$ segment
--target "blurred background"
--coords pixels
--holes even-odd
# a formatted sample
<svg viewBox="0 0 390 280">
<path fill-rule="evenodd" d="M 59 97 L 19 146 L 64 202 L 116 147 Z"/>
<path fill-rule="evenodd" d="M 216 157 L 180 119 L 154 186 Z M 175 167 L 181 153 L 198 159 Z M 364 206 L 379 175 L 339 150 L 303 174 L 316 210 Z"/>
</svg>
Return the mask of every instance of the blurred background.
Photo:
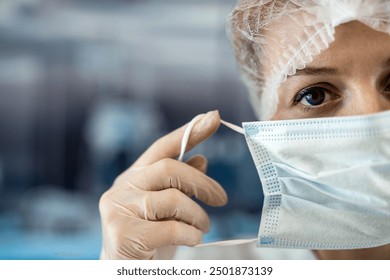
<svg viewBox="0 0 390 280">
<path fill-rule="evenodd" d="M 0 259 L 98 259 L 100 250 L 101 236 L 98 202 L 100 195 L 110 187 L 115 177 L 124 170 L 156 139 L 191 120 L 195 115 L 218 108 L 223 119 L 236 124 L 255 119 L 247 99 L 247 93 L 241 82 L 225 30 L 226 17 L 236 0 L 0 0 Z M 257 236 L 262 200 L 260 183 L 243 136 L 222 127 L 215 136 L 195 149 L 194 153 L 204 153 L 209 159 L 208 175 L 221 183 L 229 195 L 229 204 L 221 208 L 205 207 L 212 217 L 212 231 L 205 237 L 206 241 Z"/>
</svg>

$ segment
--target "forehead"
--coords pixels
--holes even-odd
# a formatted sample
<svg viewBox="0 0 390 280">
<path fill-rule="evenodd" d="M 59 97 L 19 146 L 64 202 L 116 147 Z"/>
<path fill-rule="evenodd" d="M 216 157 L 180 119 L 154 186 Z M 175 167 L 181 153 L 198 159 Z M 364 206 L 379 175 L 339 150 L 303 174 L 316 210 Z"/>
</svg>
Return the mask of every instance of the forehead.
<svg viewBox="0 0 390 280">
<path fill-rule="evenodd" d="M 390 58 L 390 36 L 386 33 L 377 31 L 358 21 L 353 21 L 337 26 L 335 29 L 335 40 L 331 43 L 327 49 L 314 57 L 312 62 L 307 65 L 307 67 L 331 67 L 344 68 L 347 70 L 357 63 L 368 66 L 372 64 L 382 63 L 384 58 Z"/>
</svg>

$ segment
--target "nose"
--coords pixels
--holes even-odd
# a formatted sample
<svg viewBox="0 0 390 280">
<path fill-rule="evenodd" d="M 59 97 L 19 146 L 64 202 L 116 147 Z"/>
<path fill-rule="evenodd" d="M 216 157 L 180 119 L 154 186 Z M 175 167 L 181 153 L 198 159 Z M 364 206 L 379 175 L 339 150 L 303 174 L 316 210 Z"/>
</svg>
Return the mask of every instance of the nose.
<svg viewBox="0 0 390 280">
<path fill-rule="evenodd" d="M 371 114 L 378 113 L 383 111 L 390 110 L 390 97 L 384 95 L 375 88 L 373 87 L 371 88 L 361 88 L 355 92 L 357 93 L 352 95 L 356 98 L 354 98 L 352 109 L 353 110 L 352 114 L 357 115 Z"/>
</svg>

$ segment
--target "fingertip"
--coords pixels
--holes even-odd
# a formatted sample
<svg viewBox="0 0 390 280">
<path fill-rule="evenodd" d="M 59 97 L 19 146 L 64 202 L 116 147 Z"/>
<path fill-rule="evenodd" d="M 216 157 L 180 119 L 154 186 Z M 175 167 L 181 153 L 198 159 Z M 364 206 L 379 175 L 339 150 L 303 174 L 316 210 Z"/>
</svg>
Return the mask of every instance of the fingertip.
<svg viewBox="0 0 390 280">
<path fill-rule="evenodd" d="M 220 125 L 220 118 L 219 111 L 217 110 L 213 111 L 209 111 L 206 115 L 204 115 L 198 126 L 196 126 L 197 132 L 200 129 L 212 132 L 215 132 L 218 128 Z"/>
<path fill-rule="evenodd" d="M 228 202 L 228 198 L 227 194 L 223 189 L 223 192 L 222 192 L 220 197 L 215 206 L 220 207 L 225 206 Z"/>
<path fill-rule="evenodd" d="M 211 206 L 219 207 L 224 206 L 226 205 L 228 201 L 228 197 L 226 192 L 224 189 L 218 182 L 214 181 L 215 185 L 215 189 L 218 195 L 217 195 L 215 200 L 214 200 L 212 205 Z"/>
<path fill-rule="evenodd" d="M 202 155 L 198 154 L 200 155 L 195 155 L 188 160 L 187 163 L 189 165 L 204 173 L 206 173 L 207 167 L 207 158 Z"/>
<path fill-rule="evenodd" d="M 207 121 L 205 122 L 211 126 L 215 126 L 215 125 L 219 126 L 220 124 L 220 115 L 218 110 L 213 110 L 215 111 L 209 111 L 206 115 L 204 119 L 205 120 Z"/>
<path fill-rule="evenodd" d="M 218 195 L 215 197 L 218 198 L 214 201 L 214 205 L 211 206 L 216 206 L 218 207 L 226 205 L 228 201 L 228 197 L 226 192 L 225 190 L 218 182 L 214 181 L 214 189 Z"/>
<path fill-rule="evenodd" d="M 189 243 L 188 245 L 189 247 L 193 247 L 201 243 L 202 243 L 203 237 L 203 232 L 197 229 L 195 229 L 197 233 L 197 234 L 194 235 L 192 239 Z"/>
<path fill-rule="evenodd" d="M 204 234 L 208 233 L 210 230 L 211 223 L 210 225 L 210 219 L 206 212 L 204 212 L 204 215 L 200 216 L 194 216 L 194 221 L 198 221 L 198 223 L 197 224 L 193 223 L 192 225 L 194 226 Z"/>
<path fill-rule="evenodd" d="M 171 236 L 175 238 L 175 242 L 173 242 L 173 245 L 183 246 L 181 245 L 192 247 L 197 245 L 201 243 L 203 238 L 203 232 L 200 230 L 190 225 L 184 224 L 179 222 L 175 222 L 175 223 L 179 223 L 177 229 L 180 229 Z"/>
<path fill-rule="evenodd" d="M 214 111 L 210 111 L 206 114 L 209 114 L 213 116 L 214 117 L 218 117 L 219 118 L 220 117 L 219 112 L 219 110 L 212 110 Z"/>
<path fill-rule="evenodd" d="M 219 112 L 217 111 L 211 111 L 207 113 L 208 114 L 198 116 L 197 119 L 199 116 L 199 121 L 196 122 L 194 126 L 191 130 L 189 139 L 188 144 L 186 150 L 187 151 L 191 149 L 195 146 L 212 136 L 218 129 L 220 125 L 220 119 Z"/>
<path fill-rule="evenodd" d="M 228 197 L 225 191 L 220 184 L 213 180 L 210 191 L 207 196 L 207 199 L 203 200 L 202 201 L 208 205 L 214 207 L 219 207 L 224 206 L 226 205 L 228 201 Z"/>
</svg>

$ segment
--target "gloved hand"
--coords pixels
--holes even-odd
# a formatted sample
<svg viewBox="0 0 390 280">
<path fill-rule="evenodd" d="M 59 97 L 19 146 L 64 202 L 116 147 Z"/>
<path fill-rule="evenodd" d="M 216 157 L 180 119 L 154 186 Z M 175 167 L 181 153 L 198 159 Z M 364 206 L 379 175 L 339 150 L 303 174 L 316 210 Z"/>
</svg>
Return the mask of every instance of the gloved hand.
<svg viewBox="0 0 390 280">
<path fill-rule="evenodd" d="M 118 177 L 111 188 L 101 196 L 99 205 L 101 217 L 103 236 L 103 245 L 101 253 L 101 259 L 156 259 L 163 249 L 172 246 L 180 245 L 193 246 L 201 242 L 202 235 L 209 230 L 210 222 L 207 213 L 195 202 L 190 198 L 193 196 L 211 206 L 221 206 L 227 204 L 227 196 L 224 190 L 216 181 L 205 175 L 207 164 L 206 158 L 200 155 L 192 157 L 186 164 L 175 160 L 179 153 L 185 126 L 184 126 L 158 140 L 127 170 Z M 208 113 L 196 124 L 191 132 L 187 150 L 192 148 L 215 133 L 219 126 L 220 120 L 218 111 Z"/>
</svg>

